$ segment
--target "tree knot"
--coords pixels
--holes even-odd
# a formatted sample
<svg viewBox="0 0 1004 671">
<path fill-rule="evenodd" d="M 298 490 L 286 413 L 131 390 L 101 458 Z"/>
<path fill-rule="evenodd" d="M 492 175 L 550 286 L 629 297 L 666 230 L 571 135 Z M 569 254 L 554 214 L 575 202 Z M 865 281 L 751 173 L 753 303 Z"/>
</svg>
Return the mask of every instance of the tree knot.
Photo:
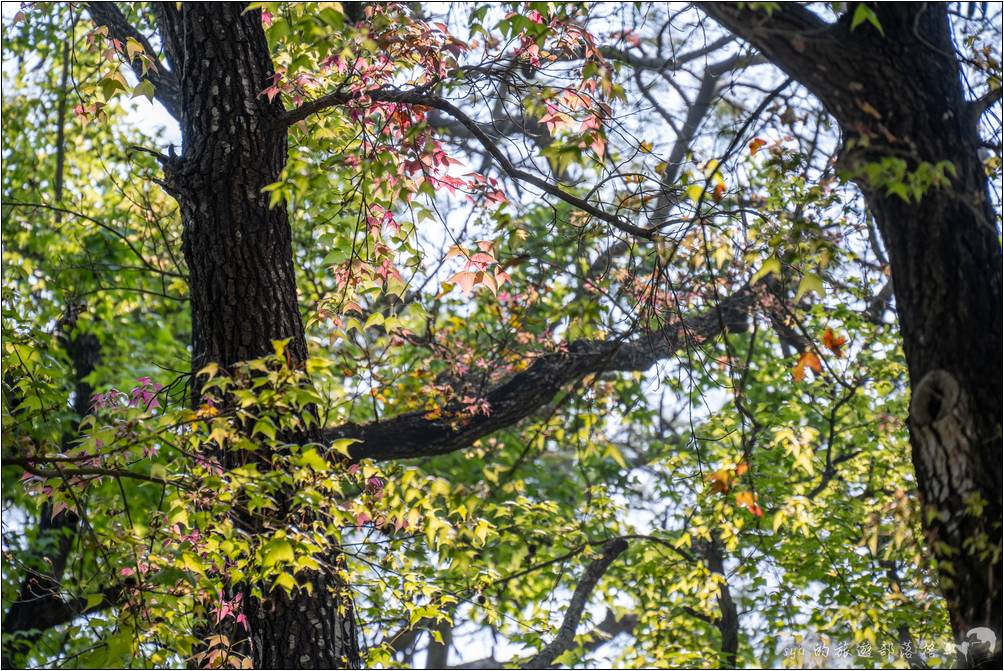
<svg viewBox="0 0 1004 671">
<path fill-rule="evenodd" d="M 917 426 L 927 426 L 944 418 L 956 407 L 960 394 L 960 387 L 956 378 L 946 370 L 936 369 L 927 373 L 916 386 L 910 405 L 910 418 Z"/>
</svg>

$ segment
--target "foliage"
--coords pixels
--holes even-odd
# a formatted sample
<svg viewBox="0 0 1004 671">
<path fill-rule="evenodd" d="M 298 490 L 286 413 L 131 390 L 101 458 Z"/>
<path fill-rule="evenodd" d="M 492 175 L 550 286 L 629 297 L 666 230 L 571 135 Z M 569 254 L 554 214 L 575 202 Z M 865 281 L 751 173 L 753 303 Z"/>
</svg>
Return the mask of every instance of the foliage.
<svg viewBox="0 0 1004 671">
<path fill-rule="evenodd" d="M 189 374 L 191 328 L 178 206 L 160 187 L 157 157 L 173 131 L 151 128 L 130 106 L 156 94 L 126 63 L 158 68 L 141 43 L 115 40 L 74 3 L 32 6 L 5 20 L 3 150 L 4 608 L 13 603 L 42 543 L 34 519 L 71 513 L 81 520 L 58 591 L 77 616 L 29 638 L 22 663 L 76 667 L 245 666 L 248 623 L 238 585 L 255 595 L 312 590 L 311 571 L 332 571 L 351 589 L 368 665 L 415 663 L 415 650 L 398 644 L 409 627 L 441 640 L 444 621 L 468 662 L 495 635 L 516 662 L 550 642 L 578 579 L 612 537 L 629 540 L 629 549 L 601 576 L 576 643 L 556 660 L 564 666 L 600 659 L 625 667 L 719 666 L 726 592 L 740 618 L 739 665 L 802 665 L 790 649 L 805 640 L 846 648 L 853 664 L 900 666 L 906 641 L 932 664 L 949 663 L 950 631 L 923 541 L 905 425 L 909 392 L 897 328 L 888 316 L 887 263 L 857 193 L 831 165 L 837 137 L 824 111 L 794 87 L 774 96 L 757 119 L 747 97 L 776 87 L 771 74 L 748 75 L 750 56 L 733 44 L 735 95 L 719 90 L 699 129 L 674 160 L 671 123 L 657 119 L 650 97 L 683 117 L 700 89 L 707 59 L 696 57 L 656 88 L 634 57 L 671 40 L 684 52 L 704 47 L 695 9 L 671 21 L 661 8 L 532 2 L 521 6 L 455 5 L 436 17 L 405 5 L 368 5 L 360 18 L 338 3 L 257 3 L 277 71 L 260 93 L 294 111 L 334 92 L 347 100 L 290 128 L 290 157 L 280 180 L 267 189 L 272 206 L 290 209 L 298 288 L 312 358 L 293 366 L 280 340 L 272 353 L 225 370 L 215 364 Z M 544 357 L 594 340 L 627 341 L 673 327 L 753 285 L 757 299 L 747 323 L 691 336 L 660 364 L 631 372 L 592 371 L 516 423 L 446 455 L 394 461 L 357 458 L 351 438 L 324 439 L 322 429 L 411 414 L 460 426 L 496 412 L 488 393 Z M 911 201 L 948 184 L 955 166 L 888 159 L 861 167 L 875 187 Z M 513 171 L 486 157 L 482 142 L 429 105 L 395 102 L 384 94 L 408 88 L 452 100 L 508 151 Z M 664 237 L 642 240 L 576 206 L 595 202 L 625 221 L 655 221 Z M 100 343 L 100 360 L 82 381 L 70 344 L 87 334 Z M 561 185 L 543 198 L 520 187 L 517 168 Z M 632 624 L 629 636 L 602 642 L 604 609 Z M 873 14 L 854 14 L 857 30 L 882 30 Z M 94 395 L 83 417 L 73 408 L 82 390 Z M 146 10 L 132 6 L 129 19 L 149 29 Z M 72 54 L 69 85 L 60 79 L 67 54 Z"/>
</svg>

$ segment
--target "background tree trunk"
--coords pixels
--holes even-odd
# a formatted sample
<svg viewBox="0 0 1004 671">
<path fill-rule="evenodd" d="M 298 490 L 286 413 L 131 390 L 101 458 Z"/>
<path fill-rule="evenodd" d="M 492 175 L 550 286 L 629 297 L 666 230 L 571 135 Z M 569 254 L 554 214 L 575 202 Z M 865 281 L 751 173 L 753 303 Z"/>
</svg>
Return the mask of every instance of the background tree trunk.
<svg viewBox="0 0 1004 671">
<path fill-rule="evenodd" d="M 1001 639 L 1001 507 L 1002 253 L 986 175 L 979 153 L 979 106 L 965 100 L 946 5 L 937 3 L 886 3 L 873 5 L 883 32 L 866 23 L 850 29 L 854 6 L 836 24 L 825 24 L 803 7 L 788 5 L 769 14 L 708 2 L 705 10 L 762 51 L 772 61 L 816 94 L 839 123 L 845 140 L 840 163 L 857 181 L 876 219 L 888 254 L 912 392 L 909 426 L 913 460 L 922 504 L 924 532 L 938 569 L 953 629 L 959 641 L 974 627 L 990 627 Z M 905 199 L 889 191 L 888 185 L 869 178 L 863 168 L 890 158 L 905 160 L 908 173 L 947 161 L 955 168 L 950 187 L 930 187 L 922 196 Z M 1000 646 L 993 659 L 959 659 L 964 664 L 1001 666 Z"/>
<path fill-rule="evenodd" d="M 244 3 L 185 3 L 181 10 L 180 43 L 169 50 L 181 64 L 183 151 L 166 169 L 168 186 L 180 204 L 184 229 L 184 252 L 189 269 L 193 336 L 193 371 L 213 361 L 223 367 L 272 353 L 272 340 L 290 339 L 286 351 L 292 365 L 300 365 L 306 358 L 306 342 L 298 305 L 288 217 L 284 206 L 269 208 L 269 197 L 262 188 L 277 181 L 287 159 L 287 132 L 281 103 L 260 93 L 272 83 L 273 69 L 258 10 L 245 12 Z M 310 594 L 300 590 L 288 597 L 280 588 L 259 599 L 244 598 L 251 631 L 253 661 L 256 668 L 334 668 L 359 666 L 359 657 L 351 599 L 333 575 L 318 573 L 308 577 L 315 587 Z"/>
</svg>

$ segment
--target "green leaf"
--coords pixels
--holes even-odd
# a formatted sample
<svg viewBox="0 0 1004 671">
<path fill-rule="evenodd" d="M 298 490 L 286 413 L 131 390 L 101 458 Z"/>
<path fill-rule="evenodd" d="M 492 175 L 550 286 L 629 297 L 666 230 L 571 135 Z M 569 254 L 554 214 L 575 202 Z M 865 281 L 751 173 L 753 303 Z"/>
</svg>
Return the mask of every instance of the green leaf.
<svg viewBox="0 0 1004 671">
<path fill-rule="evenodd" d="M 321 473 L 327 472 L 330 468 L 330 464 L 313 448 L 309 448 L 302 453 L 296 460 L 297 465 L 303 467 L 310 467 L 315 471 Z"/>
<path fill-rule="evenodd" d="M 252 430 L 252 435 L 262 434 L 271 440 L 274 440 L 276 435 L 276 429 L 271 420 L 266 417 L 264 417 L 257 420 Z"/>
<path fill-rule="evenodd" d="M 123 76 L 118 71 L 107 75 L 99 81 L 98 86 L 100 87 L 103 96 L 106 101 L 110 100 L 118 91 L 128 91 L 129 88 Z"/>
<path fill-rule="evenodd" d="M 195 554 L 186 551 L 182 553 L 182 564 L 184 568 L 197 574 L 205 576 L 205 568 L 203 563 Z"/>
<path fill-rule="evenodd" d="M 884 30 L 879 21 L 877 16 L 872 8 L 867 4 L 862 2 L 857 5 L 852 18 L 851 27 L 852 30 L 856 29 L 860 24 L 866 21 L 876 28 L 880 34 L 884 36 Z"/>
<path fill-rule="evenodd" d="M 263 568 L 270 568 L 281 562 L 291 562 L 295 561 L 295 557 L 292 545 L 288 540 L 282 539 L 274 539 L 266 543 L 262 548 L 262 564 Z"/>
<path fill-rule="evenodd" d="M 147 79 L 143 79 L 133 90 L 133 98 L 141 96 L 146 97 L 151 103 L 154 99 L 155 91 L 154 85 Z"/>
<path fill-rule="evenodd" d="M 104 595 L 99 593 L 98 594 L 93 593 L 85 595 L 86 603 L 86 609 L 91 609 L 96 607 L 103 603 L 105 599 Z"/>
<path fill-rule="evenodd" d="M 769 274 L 773 274 L 777 276 L 781 276 L 781 261 L 775 256 L 766 258 L 759 270 L 755 273 L 751 279 L 751 284 L 754 284 L 765 277 Z"/>
<path fill-rule="evenodd" d="M 168 524 L 179 524 L 186 527 L 190 527 L 188 510 L 183 507 L 177 507 L 172 510 L 168 517 Z"/>
<path fill-rule="evenodd" d="M 822 279 L 819 275 L 812 273 L 805 273 L 800 282 L 795 297 L 796 302 L 809 292 L 816 293 L 819 297 L 824 297 L 824 288 Z"/>
</svg>

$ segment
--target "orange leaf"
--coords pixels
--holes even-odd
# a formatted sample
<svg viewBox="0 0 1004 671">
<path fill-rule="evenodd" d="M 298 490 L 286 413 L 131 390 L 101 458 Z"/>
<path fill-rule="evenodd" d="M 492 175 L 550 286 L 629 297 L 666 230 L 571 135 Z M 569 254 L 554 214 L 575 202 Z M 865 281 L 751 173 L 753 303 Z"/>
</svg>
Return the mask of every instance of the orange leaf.
<svg viewBox="0 0 1004 671">
<path fill-rule="evenodd" d="M 470 295 L 470 293 L 477 281 L 477 273 L 466 271 L 462 271 L 455 274 L 446 281 L 452 284 L 459 284 L 466 295 Z"/>
<path fill-rule="evenodd" d="M 758 496 L 751 492 L 745 491 L 736 493 L 736 501 L 737 505 L 744 507 L 752 514 L 757 517 L 762 517 L 763 511 L 757 502 Z"/>
<path fill-rule="evenodd" d="M 845 336 L 838 336 L 829 328 L 824 330 L 823 339 L 823 345 L 838 357 L 842 357 L 843 355 L 842 347 L 846 344 L 847 340 Z"/>
<path fill-rule="evenodd" d="M 716 493 L 724 494 L 728 492 L 731 486 L 732 475 L 727 469 L 722 469 L 709 474 L 708 478 L 711 482 L 711 490 Z"/>
<path fill-rule="evenodd" d="M 809 350 L 805 350 L 801 355 L 797 363 L 792 370 L 792 374 L 793 378 L 796 382 L 800 382 L 804 379 L 807 367 L 817 373 L 822 373 L 822 365 L 820 360 L 816 354 Z"/>
<path fill-rule="evenodd" d="M 754 155 L 764 146 L 768 143 L 761 138 L 757 137 L 750 141 L 748 144 L 751 154 Z"/>
<path fill-rule="evenodd" d="M 714 187 L 712 194 L 713 202 L 719 203 L 723 198 L 726 192 L 726 188 L 724 184 L 720 183 Z"/>
</svg>

